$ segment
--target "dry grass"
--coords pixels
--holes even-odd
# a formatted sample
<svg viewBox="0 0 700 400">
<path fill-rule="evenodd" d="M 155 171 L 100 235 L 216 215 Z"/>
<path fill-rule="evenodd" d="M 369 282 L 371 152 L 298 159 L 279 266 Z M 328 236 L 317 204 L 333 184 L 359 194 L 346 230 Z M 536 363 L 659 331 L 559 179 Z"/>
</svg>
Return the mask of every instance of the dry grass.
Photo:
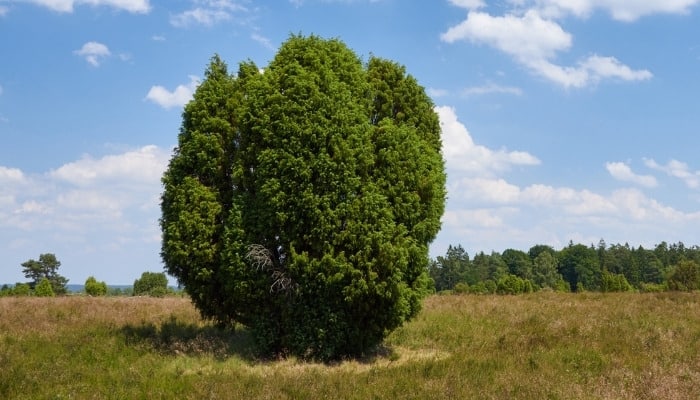
<svg viewBox="0 0 700 400">
<path fill-rule="evenodd" d="M 541 293 L 524 296 L 434 296 L 427 299 L 420 317 L 388 337 L 385 351 L 365 360 L 350 360 L 331 365 L 301 362 L 296 360 L 260 361 L 253 356 L 250 335 L 244 330 L 223 334 L 201 321 L 188 300 L 179 298 L 0 298 L 0 399 L 58 398 L 267 398 L 271 399 L 348 398 L 611 399 L 696 399 L 700 390 L 700 293 L 626 294 L 577 294 Z"/>
</svg>

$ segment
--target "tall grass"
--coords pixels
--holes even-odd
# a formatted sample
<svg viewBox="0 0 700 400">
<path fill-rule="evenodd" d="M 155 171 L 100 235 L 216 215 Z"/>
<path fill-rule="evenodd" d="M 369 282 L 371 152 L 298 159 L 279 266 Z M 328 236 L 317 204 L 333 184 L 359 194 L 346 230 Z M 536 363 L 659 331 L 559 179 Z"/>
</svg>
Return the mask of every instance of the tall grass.
<svg viewBox="0 0 700 400">
<path fill-rule="evenodd" d="M 201 320 L 186 298 L 0 298 L 0 399 L 221 399 L 244 398 L 281 399 L 336 398 L 361 399 L 383 398 L 566 399 L 695 399 L 700 391 L 700 293 L 625 294 L 581 294 L 539 293 L 525 296 L 434 296 L 427 299 L 423 311 L 415 320 L 393 333 L 375 356 L 328 365 L 288 360 L 258 360 L 252 350 L 252 338 L 243 328 L 233 332 L 220 332 Z"/>
</svg>

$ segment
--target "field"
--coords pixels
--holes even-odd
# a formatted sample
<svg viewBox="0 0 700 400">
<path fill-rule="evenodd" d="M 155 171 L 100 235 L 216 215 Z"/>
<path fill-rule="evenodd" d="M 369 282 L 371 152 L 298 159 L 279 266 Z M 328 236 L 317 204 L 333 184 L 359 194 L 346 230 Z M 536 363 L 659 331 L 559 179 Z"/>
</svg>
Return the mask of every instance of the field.
<svg viewBox="0 0 700 400">
<path fill-rule="evenodd" d="M 0 298 L 0 399 L 231 399 L 240 398 L 285 399 L 347 398 L 364 399 L 696 399 L 700 390 L 700 293 L 620 294 L 580 294 L 540 293 L 520 296 L 432 296 L 425 301 L 424 310 L 416 319 L 390 336 L 385 347 L 372 357 L 327 365 L 289 360 L 258 360 L 253 356 L 250 337 L 243 328 L 233 333 L 221 333 L 200 320 L 187 299 L 118 297 Z"/>
</svg>

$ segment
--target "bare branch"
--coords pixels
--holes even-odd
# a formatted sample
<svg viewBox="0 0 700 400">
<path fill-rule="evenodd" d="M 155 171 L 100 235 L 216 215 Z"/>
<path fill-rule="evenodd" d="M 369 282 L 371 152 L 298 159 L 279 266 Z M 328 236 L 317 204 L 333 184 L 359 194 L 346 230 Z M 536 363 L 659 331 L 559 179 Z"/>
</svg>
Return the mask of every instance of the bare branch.
<svg viewBox="0 0 700 400">
<path fill-rule="evenodd" d="M 257 270 L 267 270 L 271 269 L 273 265 L 272 256 L 271 252 L 266 248 L 259 244 L 252 244 L 248 246 L 248 252 L 245 257 L 252 263 L 253 267 Z"/>
</svg>

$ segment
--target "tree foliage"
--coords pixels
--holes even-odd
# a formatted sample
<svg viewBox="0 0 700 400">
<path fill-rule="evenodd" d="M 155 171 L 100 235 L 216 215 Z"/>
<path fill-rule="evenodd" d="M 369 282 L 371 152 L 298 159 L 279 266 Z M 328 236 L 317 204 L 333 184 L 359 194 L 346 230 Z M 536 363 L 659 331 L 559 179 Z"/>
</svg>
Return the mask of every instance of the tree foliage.
<svg viewBox="0 0 700 400">
<path fill-rule="evenodd" d="M 52 288 L 53 293 L 57 295 L 62 295 L 67 292 L 66 285 L 69 280 L 57 273 L 61 264 L 53 253 L 46 253 L 40 255 L 38 260 L 31 259 L 21 264 L 24 276 L 32 281 L 29 284 L 32 289 L 35 289 L 38 284 L 44 279 L 48 280 Z"/>
<path fill-rule="evenodd" d="M 269 354 L 291 353 L 306 358 L 328 359 L 363 353 L 377 345 L 389 332 L 417 314 L 428 285 L 428 246 L 439 230 L 445 197 L 445 178 L 438 118 L 424 89 L 396 63 L 373 56 L 366 65 L 340 41 L 292 35 L 263 72 L 251 62 L 240 63 L 237 75 L 229 74 L 226 64 L 217 56 L 213 57 L 202 82 L 184 111 L 178 145 L 162 180 L 165 188 L 162 199 L 163 258 L 167 271 L 181 282 L 202 314 L 225 326 L 237 322 L 251 327 L 262 352 Z"/>
<path fill-rule="evenodd" d="M 133 287 L 133 296 L 146 295 L 156 297 L 163 297 L 167 292 L 168 279 L 165 273 L 147 272 L 143 272 L 140 278 L 135 280 Z"/>
<path fill-rule="evenodd" d="M 692 260 L 681 260 L 675 267 L 671 276 L 670 276 L 668 284 L 670 289 L 681 291 L 690 291 L 700 289 L 700 265 L 696 262 Z"/>
<path fill-rule="evenodd" d="M 85 289 L 85 293 L 91 296 L 105 296 L 107 293 L 107 286 L 106 282 L 102 281 L 98 282 L 94 276 L 89 276 L 86 280 L 84 287 Z"/>
<path fill-rule="evenodd" d="M 460 284 L 460 291 L 466 290 L 470 293 L 515 293 L 519 287 L 514 277 L 530 282 L 534 290 L 544 289 L 560 291 L 596 291 L 609 292 L 628 291 L 657 292 L 667 290 L 691 291 L 700 289 L 700 246 L 686 246 L 682 242 L 670 244 L 663 242 L 652 249 L 646 249 L 641 246 L 633 247 L 626 243 L 608 245 L 601 239 L 596 247 L 571 243 L 559 251 L 547 245 L 534 245 L 527 253 L 509 248 L 501 253 L 493 252 L 489 255 L 482 252 L 476 254 L 473 260 L 466 258 L 460 262 L 459 272 L 442 290 L 454 290 Z M 450 245 L 445 256 L 431 261 L 430 273 L 437 288 L 444 283 L 440 274 L 451 269 L 438 268 L 454 257 L 455 249 L 466 254 L 460 245 Z"/>
<path fill-rule="evenodd" d="M 52 286 L 51 282 L 46 278 L 42 278 L 40 282 L 35 286 L 34 291 L 34 295 L 40 297 L 54 297 L 55 295 Z"/>
<path fill-rule="evenodd" d="M 458 283 L 462 282 L 469 283 L 465 275 L 468 269 L 469 263 L 469 256 L 460 244 L 457 247 L 449 246 L 445 257 L 439 256 L 436 262 L 431 265 L 430 270 L 430 275 L 434 282 L 436 291 L 450 290 L 454 288 Z"/>
</svg>

